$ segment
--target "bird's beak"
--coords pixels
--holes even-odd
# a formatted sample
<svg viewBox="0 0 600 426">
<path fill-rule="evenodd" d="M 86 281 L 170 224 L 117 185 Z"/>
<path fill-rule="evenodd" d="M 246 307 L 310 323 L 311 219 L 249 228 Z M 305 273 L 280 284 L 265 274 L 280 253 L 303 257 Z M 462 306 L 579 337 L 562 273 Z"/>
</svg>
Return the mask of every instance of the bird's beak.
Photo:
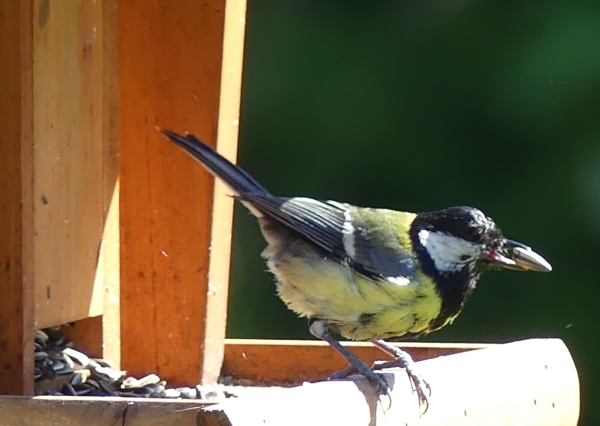
<svg viewBox="0 0 600 426">
<path fill-rule="evenodd" d="M 530 247 L 512 240 L 506 240 L 503 246 L 499 249 L 494 250 L 486 254 L 486 258 L 491 264 L 491 266 L 496 266 L 508 269 L 523 271 L 529 270 L 543 272 L 549 272 L 553 269 L 549 262 L 545 260 L 542 256 L 533 251 Z"/>
</svg>

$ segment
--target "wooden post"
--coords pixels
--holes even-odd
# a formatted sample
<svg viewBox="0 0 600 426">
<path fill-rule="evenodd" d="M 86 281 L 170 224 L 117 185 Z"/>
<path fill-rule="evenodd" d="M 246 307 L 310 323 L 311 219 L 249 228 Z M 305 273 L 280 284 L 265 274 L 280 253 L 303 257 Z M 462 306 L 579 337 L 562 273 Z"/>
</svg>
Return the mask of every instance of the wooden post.
<svg viewBox="0 0 600 426">
<path fill-rule="evenodd" d="M 245 0 L 222 0 L 165 2 L 157 0 L 120 0 L 119 5 L 119 130 L 121 173 L 121 306 L 122 362 L 131 374 L 157 373 L 169 382 L 187 384 L 216 381 L 222 363 L 226 312 L 232 203 L 221 184 L 215 185 L 213 179 L 182 152 L 162 138 L 156 126 L 182 132 L 188 130 L 217 148 L 230 159 L 234 159 L 236 150 L 245 11 Z"/>
<path fill-rule="evenodd" d="M 116 141 L 115 114 L 116 110 L 116 44 L 116 17 L 114 0 L 55 2 L 35 0 L 33 33 L 34 143 L 34 218 L 36 233 L 34 242 L 36 319 L 38 328 L 57 325 L 103 314 L 107 297 L 105 282 L 118 283 L 118 242 L 114 237 L 118 215 Z M 102 324 L 116 321 L 114 316 L 104 316 L 103 322 L 89 323 L 85 333 L 103 336 Z M 103 339 L 115 359 L 115 342 Z"/>
<path fill-rule="evenodd" d="M 0 300 L 0 394 L 31 394 L 33 390 L 33 343 L 34 321 L 33 272 L 32 255 L 33 225 L 30 219 L 33 214 L 32 178 L 33 166 L 32 135 L 33 131 L 32 52 L 32 2 L 27 0 L 0 1 L 0 84 L 0 289 L 2 293 Z"/>
<path fill-rule="evenodd" d="M 116 131 L 114 115 L 116 111 L 116 25 L 115 0 L 52 2 L 48 0 L 1 0 L 0 6 L 0 162 L 0 278 L 3 296 L 0 303 L 0 393 L 31 393 L 33 389 L 33 338 L 35 329 L 62 324 L 104 314 L 101 321 L 88 321 L 87 333 L 103 336 L 105 330 L 112 330 L 112 339 L 104 339 L 104 356 L 118 354 L 117 315 L 105 315 L 115 303 L 114 293 L 119 281 L 117 167 Z"/>
</svg>

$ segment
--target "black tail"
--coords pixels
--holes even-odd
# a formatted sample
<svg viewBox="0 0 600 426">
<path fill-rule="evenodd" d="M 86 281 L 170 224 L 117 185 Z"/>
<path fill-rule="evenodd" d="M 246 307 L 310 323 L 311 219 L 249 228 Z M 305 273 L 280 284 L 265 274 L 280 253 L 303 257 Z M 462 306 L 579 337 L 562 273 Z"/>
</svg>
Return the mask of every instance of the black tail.
<svg viewBox="0 0 600 426">
<path fill-rule="evenodd" d="M 168 130 L 161 132 L 175 143 L 185 150 L 191 156 L 202 164 L 210 173 L 224 181 L 236 194 L 252 193 L 253 194 L 270 195 L 269 192 L 244 170 L 240 167 L 233 164 L 209 146 L 204 143 L 191 134 L 186 135 L 185 137 Z"/>
</svg>

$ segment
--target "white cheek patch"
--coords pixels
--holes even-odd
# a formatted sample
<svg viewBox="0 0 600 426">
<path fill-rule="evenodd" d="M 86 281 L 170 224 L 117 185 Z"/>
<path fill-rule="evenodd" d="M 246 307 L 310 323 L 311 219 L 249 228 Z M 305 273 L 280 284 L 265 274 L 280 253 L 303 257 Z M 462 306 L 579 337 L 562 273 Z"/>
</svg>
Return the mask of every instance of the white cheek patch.
<svg viewBox="0 0 600 426">
<path fill-rule="evenodd" d="M 437 269 L 442 272 L 455 272 L 463 268 L 465 264 L 473 261 L 480 255 L 481 249 L 479 245 L 441 232 L 430 232 L 426 230 L 421 230 L 418 235 L 421 243 L 426 250 L 433 261 Z"/>
</svg>

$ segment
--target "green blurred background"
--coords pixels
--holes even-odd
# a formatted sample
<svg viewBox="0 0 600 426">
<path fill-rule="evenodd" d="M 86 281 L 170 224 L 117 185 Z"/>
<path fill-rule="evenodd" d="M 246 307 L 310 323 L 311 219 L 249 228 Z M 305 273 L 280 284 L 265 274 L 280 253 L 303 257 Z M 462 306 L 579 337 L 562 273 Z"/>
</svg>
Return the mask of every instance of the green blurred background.
<svg viewBox="0 0 600 426">
<path fill-rule="evenodd" d="M 298 1 L 250 0 L 248 9 L 239 162 L 275 194 L 312 196 L 364 205 L 420 212 L 461 204 L 477 206 L 495 219 L 509 237 L 531 245 L 550 260 L 555 270 L 549 274 L 502 271 L 486 273 L 466 308 L 454 325 L 421 340 L 469 342 L 502 342 L 533 337 L 561 337 L 569 347 L 579 370 L 582 393 L 582 425 L 600 425 L 600 369 L 597 363 L 600 340 L 598 325 L 600 218 L 600 1 L 521 1 L 487 2 L 463 0 L 415 1 Z M 253 217 L 240 207 L 236 211 L 228 337 L 309 338 L 305 320 L 296 318 L 276 297 L 272 279 L 259 255 L 264 245 Z"/>
</svg>

